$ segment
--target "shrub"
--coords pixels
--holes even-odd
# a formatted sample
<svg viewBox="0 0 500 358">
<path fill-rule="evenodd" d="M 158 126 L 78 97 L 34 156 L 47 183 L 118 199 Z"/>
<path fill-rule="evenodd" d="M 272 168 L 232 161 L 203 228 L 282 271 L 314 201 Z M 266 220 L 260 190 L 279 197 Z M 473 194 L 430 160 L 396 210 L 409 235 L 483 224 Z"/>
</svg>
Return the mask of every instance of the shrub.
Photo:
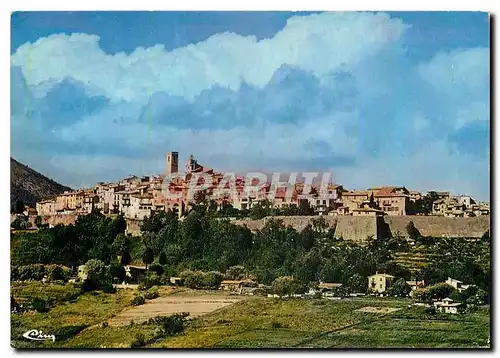
<svg viewBox="0 0 500 358">
<path fill-rule="evenodd" d="M 106 286 L 112 284 L 112 280 L 109 268 L 102 261 L 93 259 L 86 262 L 86 267 L 87 279 L 88 283 L 87 287 L 93 289 L 101 289 Z"/>
<path fill-rule="evenodd" d="M 70 271 L 69 269 L 65 269 L 61 266 L 59 265 L 49 265 L 45 267 L 47 279 L 53 282 L 56 281 L 61 281 L 65 282 L 69 279 L 70 275 Z"/>
<path fill-rule="evenodd" d="M 170 276 L 163 274 L 158 279 L 159 286 L 160 285 L 164 286 L 166 285 L 170 285 Z"/>
<path fill-rule="evenodd" d="M 471 306 L 478 306 L 483 304 L 486 302 L 487 294 L 484 290 L 480 289 L 478 289 L 475 294 L 467 298 L 466 302 L 468 307 Z"/>
<path fill-rule="evenodd" d="M 172 336 L 181 332 L 184 330 L 184 326 L 188 313 L 183 313 L 181 314 L 174 314 L 170 316 L 159 316 L 148 320 L 148 324 L 155 324 L 160 325 L 161 329 L 161 336 Z"/>
<path fill-rule="evenodd" d="M 11 223 L 10 227 L 16 230 L 21 230 L 22 226 L 21 224 L 25 221 L 20 219 L 21 218 L 17 218 Z"/>
<path fill-rule="evenodd" d="M 448 284 L 444 283 L 439 283 L 430 287 L 429 288 L 429 295 L 431 299 L 439 299 L 437 300 L 443 299 L 450 296 L 455 290 L 456 289 L 452 286 Z"/>
<path fill-rule="evenodd" d="M 159 287 L 153 286 L 144 293 L 144 298 L 150 300 L 148 299 L 153 299 L 159 297 L 158 288 Z"/>
<path fill-rule="evenodd" d="M 73 337 L 79 333 L 83 330 L 89 326 L 87 325 L 72 325 L 70 326 L 64 326 L 54 331 L 54 333 L 53 333 L 58 341 L 63 340 L 69 339 Z"/>
<path fill-rule="evenodd" d="M 112 279 L 116 279 L 118 282 L 122 282 L 125 281 L 126 276 L 126 272 L 124 267 L 122 265 L 118 264 L 111 264 L 109 267 L 110 274 L 112 278 Z"/>
<path fill-rule="evenodd" d="M 290 276 L 282 276 L 277 278 L 273 281 L 272 286 L 273 292 L 281 297 L 296 294 L 304 293 L 306 289 L 305 286 L 301 285 L 297 280 Z"/>
<path fill-rule="evenodd" d="M 410 287 L 403 278 L 399 278 L 391 285 L 387 291 L 388 294 L 392 296 L 396 296 L 405 297 L 411 292 L 411 288 Z"/>
<path fill-rule="evenodd" d="M 145 346 L 146 344 L 146 342 L 144 334 L 140 333 L 136 333 L 136 334 L 133 341 L 131 342 L 130 347 L 131 348 L 140 348 Z"/>
<path fill-rule="evenodd" d="M 320 292 L 315 292 L 312 297 L 312 298 L 317 299 L 321 299 L 322 297 L 322 293 Z"/>
<path fill-rule="evenodd" d="M 281 323 L 276 321 L 272 321 L 271 323 L 271 327 L 274 329 L 284 328 L 286 327 L 285 325 Z"/>
<path fill-rule="evenodd" d="M 180 277 L 184 285 L 184 286 L 195 289 L 205 288 L 206 289 L 218 289 L 223 279 L 223 275 L 219 272 L 215 271 L 211 271 L 206 273 L 202 271 L 196 271 L 186 270 L 181 273 Z"/>
<path fill-rule="evenodd" d="M 103 292 L 104 293 L 111 294 L 116 293 L 116 288 L 111 284 L 105 283 L 101 288 Z"/>
<path fill-rule="evenodd" d="M 136 295 L 131 301 L 131 305 L 136 306 L 143 305 L 145 302 L 145 298 L 143 296 L 139 295 Z"/>
<path fill-rule="evenodd" d="M 163 275 L 167 276 L 168 278 L 176 276 L 177 274 L 176 269 L 175 271 L 174 267 L 168 265 L 164 265 L 163 268 Z"/>
<path fill-rule="evenodd" d="M 159 256 L 158 263 L 159 261 L 159 264 L 163 266 L 166 265 L 167 261 L 167 257 L 165 252 L 161 252 Z"/>
<path fill-rule="evenodd" d="M 435 307 L 426 307 L 424 311 L 427 314 L 431 315 L 435 315 L 437 313 Z"/>
<path fill-rule="evenodd" d="M 159 276 L 161 276 L 163 274 L 164 270 L 163 266 L 155 263 L 150 266 L 150 271 L 154 272 Z"/>
<path fill-rule="evenodd" d="M 218 289 L 223 279 L 223 275 L 219 272 L 215 271 L 211 271 L 203 274 L 203 280 L 202 278 L 203 286 L 204 288 L 213 289 Z"/>
<path fill-rule="evenodd" d="M 45 274 L 45 269 L 44 265 L 40 264 L 34 264 L 30 265 L 20 266 L 18 268 L 18 272 L 19 280 L 23 281 L 28 280 L 34 280 L 39 281 L 43 279 Z"/>
<path fill-rule="evenodd" d="M 43 299 L 36 297 L 32 299 L 30 303 L 32 308 L 33 309 L 40 313 L 44 313 L 49 311 L 49 309 L 50 309 L 47 301 Z"/>
<path fill-rule="evenodd" d="M 412 298 L 417 302 L 429 302 L 431 299 L 431 297 L 429 293 L 429 288 L 418 288 L 414 290 L 412 294 Z"/>
<path fill-rule="evenodd" d="M 186 270 L 186 271 L 181 272 L 180 277 L 185 286 L 187 287 L 197 289 L 195 288 L 200 288 L 204 285 L 203 284 L 204 275 L 202 271 L 196 271 Z"/>
<path fill-rule="evenodd" d="M 139 290 L 146 290 L 156 285 L 160 284 L 160 281 L 158 275 L 154 272 L 148 272 L 145 276 L 141 277 L 139 281 Z"/>
<path fill-rule="evenodd" d="M 230 267 L 227 269 L 225 274 L 225 278 L 229 280 L 240 280 L 246 277 L 247 273 L 247 272 L 244 266 L 238 265 L 239 266 L 234 266 Z"/>
</svg>

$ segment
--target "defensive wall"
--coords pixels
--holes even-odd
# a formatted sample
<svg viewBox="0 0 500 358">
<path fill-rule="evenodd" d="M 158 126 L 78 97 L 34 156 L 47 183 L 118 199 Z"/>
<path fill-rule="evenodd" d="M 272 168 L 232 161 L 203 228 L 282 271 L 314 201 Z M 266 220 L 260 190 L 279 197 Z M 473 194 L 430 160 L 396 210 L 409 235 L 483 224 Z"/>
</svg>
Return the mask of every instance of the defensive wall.
<svg viewBox="0 0 500 358">
<path fill-rule="evenodd" d="M 323 216 L 328 226 L 335 228 L 335 236 L 354 241 L 365 241 L 370 235 L 374 238 L 385 237 L 390 234 L 395 235 L 399 233 L 402 237 L 407 237 L 406 227 L 411 220 L 423 236 L 442 237 L 462 237 L 479 238 L 490 229 L 490 215 L 465 218 L 452 218 L 437 216 L 395 216 L 373 217 L 349 216 Z M 259 220 L 245 219 L 232 220 L 233 224 L 245 226 L 253 232 L 262 229 L 267 221 L 272 218 L 283 220 L 284 226 L 291 226 L 300 232 L 318 216 L 277 216 L 275 217 L 267 217 Z M 50 225 L 62 224 L 67 225 L 75 223 L 78 215 L 72 214 L 60 214 L 62 215 L 46 216 L 42 217 L 43 222 Z M 141 220 L 127 219 L 127 232 L 135 236 L 140 234 Z M 34 223 L 36 216 L 30 216 L 29 221 Z"/>
<path fill-rule="evenodd" d="M 462 237 L 479 238 L 490 229 L 490 215 L 462 218 L 453 218 L 437 216 L 395 216 L 373 217 L 349 216 L 324 216 L 326 223 L 331 227 L 335 227 L 335 237 L 342 237 L 347 240 L 358 241 L 365 241 L 370 235 L 374 238 L 385 237 L 398 234 L 407 238 L 407 225 L 411 220 L 422 236 L 443 237 Z M 318 218 L 318 216 L 301 216 L 289 217 L 274 217 L 282 220 L 285 226 L 290 225 L 300 231 L 310 223 L 313 218 Z M 244 219 L 232 221 L 238 225 L 243 225 L 254 231 L 261 229 L 269 218 L 257 220 Z"/>
</svg>

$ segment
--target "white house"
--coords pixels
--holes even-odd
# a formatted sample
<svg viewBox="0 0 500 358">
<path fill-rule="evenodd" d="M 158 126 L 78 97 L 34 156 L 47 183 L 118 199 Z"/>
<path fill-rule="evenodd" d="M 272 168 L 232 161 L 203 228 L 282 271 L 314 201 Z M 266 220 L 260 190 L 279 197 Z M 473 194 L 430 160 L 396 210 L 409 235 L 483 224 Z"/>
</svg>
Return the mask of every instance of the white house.
<svg viewBox="0 0 500 358">
<path fill-rule="evenodd" d="M 463 303 L 455 302 L 450 298 L 446 298 L 441 301 L 435 302 L 434 305 L 437 311 L 440 311 L 446 313 L 457 314 L 459 310 Z"/>
</svg>

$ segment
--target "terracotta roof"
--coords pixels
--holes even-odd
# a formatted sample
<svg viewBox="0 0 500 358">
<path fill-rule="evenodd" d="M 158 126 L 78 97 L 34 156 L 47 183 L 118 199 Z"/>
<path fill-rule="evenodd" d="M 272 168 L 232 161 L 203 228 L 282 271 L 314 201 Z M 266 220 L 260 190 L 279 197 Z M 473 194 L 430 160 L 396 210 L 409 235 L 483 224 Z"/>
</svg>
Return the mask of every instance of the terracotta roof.
<svg viewBox="0 0 500 358">
<path fill-rule="evenodd" d="M 318 287 L 321 288 L 331 289 L 340 287 L 341 285 L 342 287 L 342 283 L 319 283 Z"/>
<path fill-rule="evenodd" d="M 384 187 L 375 192 L 374 195 L 376 197 L 401 197 L 408 196 L 407 194 L 399 193 L 396 192 L 397 189 L 404 189 L 401 187 Z"/>
<path fill-rule="evenodd" d="M 220 283 L 223 284 L 234 284 L 249 283 L 253 283 L 254 281 L 250 279 L 244 279 L 242 280 L 224 280 Z"/>
<path fill-rule="evenodd" d="M 369 194 L 369 192 L 367 191 L 349 191 L 347 192 L 343 192 L 342 195 L 345 196 L 368 196 Z"/>
</svg>

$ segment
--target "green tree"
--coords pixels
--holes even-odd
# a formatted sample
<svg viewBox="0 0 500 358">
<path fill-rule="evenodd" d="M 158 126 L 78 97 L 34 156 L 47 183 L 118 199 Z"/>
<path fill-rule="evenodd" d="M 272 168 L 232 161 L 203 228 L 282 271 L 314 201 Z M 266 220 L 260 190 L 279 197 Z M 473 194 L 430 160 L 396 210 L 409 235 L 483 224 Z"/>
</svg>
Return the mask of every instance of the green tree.
<svg viewBox="0 0 500 358">
<path fill-rule="evenodd" d="M 318 217 L 320 218 L 313 218 L 312 221 L 312 227 L 315 233 L 316 233 L 320 236 L 324 235 L 327 231 L 328 229 L 328 225 L 325 218 L 322 216 Z"/>
<path fill-rule="evenodd" d="M 312 251 L 301 257 L 298 257 L 295 262 L 293 271 L 295 279 L 304 284 L 308 284 L 309 282 L 318 281 L 318 275 L 321 263 L 321 258 L 318 252 Z"/>
<path fill-rule="evenodd" d="M 410 287 L 403 278 L 399 278 L 391 285 L 387 291 L 389 295 L 393 296 L 404 297 L 405 297 L 410 293 L 411 289 Z"/>
<path fill-rule="evenodd" d="M 144 251 L 143 258 L 142 258 L 145 265 L 147 270 L 149 264 L 151 264 L 154 260 L 154 254 L 152 249 L 148 247 L 146 247 Z"/>
<path fill-rule="evenodd" d="M 467 305 L 470 305 L 477 306 L 485 304 L 487 300 L 487 292 L 481 289 L 478 289 L 475 294 L 468 297 L 466 301 Z"/>
<path fill-rule="evenodd" d="M 126 221 L 122 213 L 114 219 L 110 222 L 110 229 L 109 227 L 110 232 L 110 236 L 115 237 L 119 234 L 124 234 L 126 230 Z"/>
<path fill-rule="evenodd" d="M 439 283 L 429 287 L 429 294 L 431 298 L 440 300 L 450 296 L 454 291 L 455 289 L 454 287 L 448 284 L 444 283 Z"/>
<path fill-rule="evenodd" d="M 118 255 L 123 255 L 124 252 L 129 252 L 131 248 L 131 238 L 123 233 L 119 233 L 115 238 L 112 244 L 112 248 L 114 252 Z"/>
<path fill-rule="evenodd" d="M 213 271 L 212 271 L 205 273 L 203 276 L 203 286 L 208 289 L 218 289 L 223 279 L 223 275 L 219 272 Z"/>
<path fill-rule="evenodd" d="M 315 232 L 313 229 L 312 225 L 309 224 L 303 229 L 299 235 L 298 239 L 298 243 L 300 247 L 307 251 L 311 250 L 311 249 L 315 244 L 316 239 L 315 236 Z"/>
<path fill-rule="evenodd" d="M 132 258 L 129 252 L 128 251 L 124 251 L 126 252 L 123 252 L 120 258 L 120 264 L 124 266 L 125 266 L 129 265 L 132 260 Z"/>
<path fill-rule="evenodd" d="M 436 192 L 432 191 L 428 192 L 425 196 L 415 202 L 414 209 L 415 213 L 419 213 L 427 215 L 431 214 L 433 210 L 433 206 L 434 202 L 438 199 L 438 195 Z"/>
<path fill-rule="evenodd" d="M 18 218 L 17 218 L 11 223 L 10 227 L 16 230 L 21 230 L 23 226 L 22 227 L 22 223 L 25 221 Z"/>
<path fill-rule="evenodd" d="M 22 214 L 24 212 L 25 206 L 24 202 L 21 200 L 19 199 L 15 201 L 14 206 L 14 210 L 13 210 L 15 214 Z"/>
<path fill-rule="evenodd" d="M 102 261 L 93 259 L 87 262 L 85 270 L 87 274 L 87 278 L 86 280 L 89 288 L 94 289 L 101 289 L 112 284 L 112 279 L 109 268 Z"/>
<path fill-rule="evenodd" d="M 118 282 L 122 282 L 125 280 L 126 276 L 126 272 L 123 266 L 119 264 L 111 264 L 109 267 L 109 269 L 111 277 L 118 280 Z"/>
<path fill-rule="evenodd" d="M 272 284 L 272 289 L 274 293 L 281 297 L 290 295 L 295 294 L 300 294 L 306 292 L 306 286 L 301 283 L 290 276 L 283 276 L 275 279 Z"/>
<path fill-rule="evenodd" d="M 367 280 L 357 273 L 353 274 L 348 280 L 347 285 L 346 285 L 349 291 L 353 293 L 362 293 L 366 292 L 367 288 L 367 283 L 366 285 Z"/>
<path fill-rule="evenodd" d="M 257 220 L 271 215 L 272 211 L 272 204 L 269 200 L 266 200 L 259 202 L 253 206 L 250 210 L 250 218 Z"/>
<path fill-rule="evenodd" d="M 166 265 L 167 263 L 167 256 L 165 252 L 161 252 L 159 256 L 159 257 L 158 261 L 160 265 Z"/>
<path fill-rule="evenodd" d="M 225 275 L 226 279 L 233 280 L 239 280 L 245 278 L 247 272 L 244 266 L 239 265 L 237 266 L 232 266 L 227 269 Z"/>
<path fill-rule="evenodd" d="M 300 200 L 297 212 L 299 216 L 307 216 L 314 215 L 314 210 L 310 205 L 308 201 L 309 200 Z"/>
<path fill-rule="evenodd" d="M 429 291 L 429 288 L 418 288 L 414 290 L 412 294 L 412 298 L 417 302 L 428 302 L 432 299 L 431 298 Z"/>
</svg>

